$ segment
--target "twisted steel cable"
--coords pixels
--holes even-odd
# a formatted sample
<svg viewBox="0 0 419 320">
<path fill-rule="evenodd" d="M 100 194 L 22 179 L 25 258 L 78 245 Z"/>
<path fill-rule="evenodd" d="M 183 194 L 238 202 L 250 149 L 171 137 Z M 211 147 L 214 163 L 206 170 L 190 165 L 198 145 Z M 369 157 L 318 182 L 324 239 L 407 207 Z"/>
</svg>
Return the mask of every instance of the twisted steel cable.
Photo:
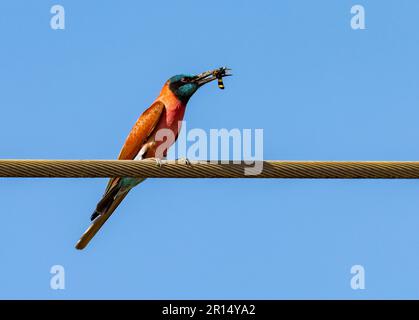
<svg viewBox="0 0 419 320">
<path fill-rule="evenodd" d="M 242 161 L 238 163 L 231 162 L 199 161 L 189 164 L 184 161 L 163 161 L 161 166 L 157 165 L 156 161 L 148 159 L 139 161 L 133 160 L 25 160 L 5 159 L 0 161 L 0 177 L 36 177 L 79 178 L 112 177 L 167 178 L 273 178 L 328 179 L 419 179 L 419 162 L 415 161 L 277 161 L 273 160 L 254 163 L 249 165 Z"/>
</svg>

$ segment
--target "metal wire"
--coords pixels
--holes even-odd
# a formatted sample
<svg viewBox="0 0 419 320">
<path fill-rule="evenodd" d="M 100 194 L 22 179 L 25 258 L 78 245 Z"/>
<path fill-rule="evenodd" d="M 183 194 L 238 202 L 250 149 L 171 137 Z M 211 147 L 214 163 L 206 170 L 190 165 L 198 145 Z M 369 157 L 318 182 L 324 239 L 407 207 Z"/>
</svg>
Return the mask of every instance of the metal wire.
<svg viewBox="0 0 419 320">
<path fill-rule="evenodd" d="M 188 164 L 183 161 L 163 161 L 161 167 L 155 161 L 149 159 L 140 161 L 132 160 L 25 160 L 5 159 L 0 161 L 0 177 L 16 177 L 79 178 L 112 177 L 166 178 L 280 178 L 325 179 L 419 179 L 419 162 L 413 161 L 401 161 L 397 162 L 389 161 L 266 161 L 254 163 L 249 165 L 244 162 L 237 163 L 229 162 L 225 163 L 205 161 L 192 162 Z M 261 172 L 258 168 L 262 168 Z"/>
</svg>

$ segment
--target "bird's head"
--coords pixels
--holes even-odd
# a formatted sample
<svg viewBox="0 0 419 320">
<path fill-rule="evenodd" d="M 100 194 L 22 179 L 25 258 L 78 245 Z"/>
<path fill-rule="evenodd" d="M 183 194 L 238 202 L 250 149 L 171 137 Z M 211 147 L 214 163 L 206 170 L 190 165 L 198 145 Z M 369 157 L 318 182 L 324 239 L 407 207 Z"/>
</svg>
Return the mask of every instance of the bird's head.
<svg viewBox="0 0 419 320">
<path fill-rule="evenodd" d="M 230 76 L 227 68 L 221 68 L 213 70 L 204 72 L 200 74 L 196 75 L 190 75 L 182 74 L 171 77 L 168 81 L 169 88 L 176 96 L 179 100 L 187 102 L 190 98 L 201 86 L 214 80 L 220 77 Z"/>
</svg>

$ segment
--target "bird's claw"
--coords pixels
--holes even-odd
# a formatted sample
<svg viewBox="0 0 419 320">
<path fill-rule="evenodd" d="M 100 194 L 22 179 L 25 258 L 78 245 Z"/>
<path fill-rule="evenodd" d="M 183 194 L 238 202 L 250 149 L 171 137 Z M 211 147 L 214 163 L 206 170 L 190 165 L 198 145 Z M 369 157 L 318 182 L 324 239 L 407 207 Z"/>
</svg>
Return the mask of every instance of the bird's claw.
<svg viewBox="0 0 419 320">
<path fill-rule="evenodd" d="M 157 166 L 160 168 L 163 166 L 163 160 L 159 158 L 152 158 L 150 159 L 155 161 Z"/>
<path fill-rule="evenodd" d="M 184 162 L 182 163 L 188 166 L 192 166 L 191 162 L 188 158 L 184 157 L 179 159 L 178 158 L 177 162 Z"/>
</svg>

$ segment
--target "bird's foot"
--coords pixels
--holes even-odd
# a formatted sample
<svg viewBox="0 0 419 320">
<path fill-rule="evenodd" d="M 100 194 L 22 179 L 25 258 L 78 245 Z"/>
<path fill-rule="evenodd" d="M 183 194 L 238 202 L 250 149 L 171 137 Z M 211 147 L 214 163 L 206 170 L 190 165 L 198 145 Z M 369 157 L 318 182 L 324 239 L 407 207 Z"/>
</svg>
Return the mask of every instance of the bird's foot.
<svg viewBox="0 0 419 320">
<path fill-rule="evenodd" d="M 163 165 L 164 164 L 162 159 L 158 158 L 150 158 L 148 159 L 153 160 L 157 163 L 156 164 L 160 169 Z"/>
<path fill-rule="evenodd" d="M 176 160 L 177 162 L 181 162 L 186 165 L 188 166 L 192 166 L 191 162 L 188 158 L 184 157 L 181 158 Z"/>
</svg>

